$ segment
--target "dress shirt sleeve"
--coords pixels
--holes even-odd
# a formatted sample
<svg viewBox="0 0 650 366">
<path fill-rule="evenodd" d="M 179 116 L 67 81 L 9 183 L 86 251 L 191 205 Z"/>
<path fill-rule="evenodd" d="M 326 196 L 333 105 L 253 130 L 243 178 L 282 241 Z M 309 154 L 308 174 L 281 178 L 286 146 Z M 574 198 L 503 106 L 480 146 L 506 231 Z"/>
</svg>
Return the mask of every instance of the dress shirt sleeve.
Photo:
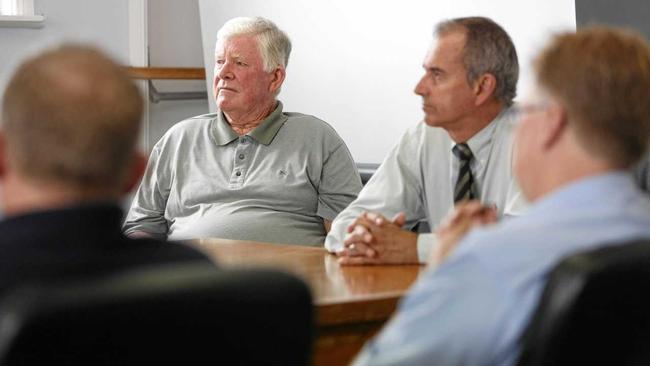
<svg viewBox="0 0 650 366">
<path fill-rule="evenodd" d="M 509 185 L 506 198 L 506 203 L 503 212 L 503 218 L 521 216 L 525 214 L 529 206 L 529 204 L 519 187 L 514 176 L 512 176 Z"/>
<path fill-rule="evenodd" d="M 347 234 L 346 228 L 363 212 L 379 213 L 390 219 L 398 213 L 403 211 L 406 215 L 408 227 L 425 218 L 425 214 L 421 184 L 420 173 L 419 141 L 411 129 L 402 138 L 399 144 L 393 148 L 379 168 L 361 191 L 358 198 L 337 216 L 325 241 L 325 248 L 331 252 L 341 251 L 344 247 L 343 243 Z"/>
<path fill-rule="evenodd" d="M 514 146 L 513 133 L 511 129 L 507 130 L 503 135 L 507 136 L 505 145 L 508 146 L 508 164 L 507 169 L 508 174 L 503 176 L 508 178 L 504 183 L 507 184 L 507 189 L 505 202 L 502 213 L 503 218 L 521 216 L 525 214 L 529 206 L 529 203 L 521 190 L 521 189 L 514 174 Z M 511 128 L 512 124 L 507 124 Z"/>
<path fill-rule="evenodd" d="M 318 189 L 318 202 L 317 215 L 328 220 L 332 220 L 356 198 L 362 187 L 361 180 L 358 171 L 350 153 L 345 144 L 341 140 L 341 144 L 324 160 L 321 175 L 320 183 Z"/>
<path fill-rule="evenodd" d="M 167 239 L 168 224 L 164 216 L 168 195 L 169 197 L 169 185 L 171 181 L 169 175 L 169 169 L 161 153 L 161 140 L 153 149 L 149 159 L 145 174 L 132 202 L 131 206 L 123 226 L 123 230 L 126 236 L 137 235 L 143 233 L 158 239 L 163 240 Z"/>
<path fill-rule="evenodd" d="M 469 257 L 460 258 L 456 257 L 453 261 L 447 262 L 436 269 L 431 270 L 421 277 L 401 303 L 396 314 L 376 337 L 365 345 L 353 364 L 358 365 L 484 365 L 494 364 L 494 348 L 499 338 L 498 323 L 507 315 L 500 301 L 503 291 L 494 280 L 491 273 L 483 269 L 480 262 Z"/>
<path fill-rule="evenodd" d="M 431 257 L 431 253 L 434 246 L 437 245 L 437 239 L 435 233 L 419 233 L 417 241 L 417 245 L 418 261 L 425 264 L 428 263 Z"/>
</svg>

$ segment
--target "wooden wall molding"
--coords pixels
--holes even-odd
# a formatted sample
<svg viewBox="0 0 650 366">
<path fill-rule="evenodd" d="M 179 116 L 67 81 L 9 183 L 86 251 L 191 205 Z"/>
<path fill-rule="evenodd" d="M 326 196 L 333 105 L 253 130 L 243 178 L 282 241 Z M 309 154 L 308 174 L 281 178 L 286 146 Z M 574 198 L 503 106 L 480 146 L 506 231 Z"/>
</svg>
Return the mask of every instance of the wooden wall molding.
<svg viewBox="0 0 650 366">
<path fill-rule="evenodd" d="M 155 80 L 205 80 L 206 74 L 204 68 L 188 68 L 166 67 L 124 67 L 132 79 Z"/>
</svg>

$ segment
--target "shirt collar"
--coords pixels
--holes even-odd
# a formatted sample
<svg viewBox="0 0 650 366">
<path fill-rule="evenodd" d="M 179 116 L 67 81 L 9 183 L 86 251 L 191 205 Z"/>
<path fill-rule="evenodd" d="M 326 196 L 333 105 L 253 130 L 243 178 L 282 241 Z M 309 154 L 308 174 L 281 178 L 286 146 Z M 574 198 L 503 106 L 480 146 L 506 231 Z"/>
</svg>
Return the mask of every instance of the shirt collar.
<svg viewBox="0 0 650 366">
<path fill-rule="evenodd" d="M 489 157 L 492 145 L 492 141 L 497 123 L 507 112 L 508 108 L 504 108 L 490 123 L 472 137 L 466 142 L 473 154 L 475 163 L 482 166 L 486 164 Z M 457 144 L 452 140 L 450 150 Z"/>
<path fill-rule="evenodd" d="M 584 178 L 567 184 L 554 191 L 550 192 L 540 199 L 528 213 L 529 214 L 536 212 L 546 214 L 549 212 L 557 212 L 566 208 L 584 205 L 587 202 L 601 202 L 608 197 L 614 196 L 616 192 L 624 192 L 637 189 L 632 176 L 629 171 L 612 171 L 610 172 Z"/>
<path fill-rule="evenodd" d="M 287 116 L 282 113 L 283 109 L 282 103 L 278 100 L 275 110 L 260 123 L 257 127 L 246 135 L 265 145 L 269 145 L 272 141 L 284 123 L 287 119 Z M 221 146 L 226 145 L 239 137 L 239 135 L 232 129 L 223 112 L 219 111 L 213 127 L 213 133 L 216 143 Z"/>
<path fill-rule="evenodd" d="M 230 126 L 225 117 L 223 112 L 219 111 L 216 119 L 213 125 L 212 131 L 215 141 L 219 146 L 223 146 L 238 138 L 239 136 Z"/>
</svg>

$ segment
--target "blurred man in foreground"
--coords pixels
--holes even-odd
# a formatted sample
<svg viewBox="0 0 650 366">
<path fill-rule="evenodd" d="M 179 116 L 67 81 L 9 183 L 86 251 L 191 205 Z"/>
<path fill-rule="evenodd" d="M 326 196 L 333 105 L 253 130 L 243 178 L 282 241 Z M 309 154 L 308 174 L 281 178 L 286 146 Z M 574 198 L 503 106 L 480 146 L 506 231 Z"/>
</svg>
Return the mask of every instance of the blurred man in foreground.
<svg viewBox="0 0 650 366">
<path fill-rule="evenodd" d="M 120 228 L 122 212 L 118 205 L 119 199 L 137 183 L 144 168 L 145 160 L 135 149 L 139 129 L 143 102 L 138 90 L 119 67 L 98 50 L 82 46 L 68 45 L 42 53 L 24 62 L 16 71 L 4 92 L 0 136 L 0 205 L 6 218 L 0 224 L 0 290 L 29 279 L 48 279 L 113 271 L 141 265 L 181 261 L 208 261 L 203 255 L 188 247 L 149 240 L 130 240 L 123 236 Z"/>
</svg>

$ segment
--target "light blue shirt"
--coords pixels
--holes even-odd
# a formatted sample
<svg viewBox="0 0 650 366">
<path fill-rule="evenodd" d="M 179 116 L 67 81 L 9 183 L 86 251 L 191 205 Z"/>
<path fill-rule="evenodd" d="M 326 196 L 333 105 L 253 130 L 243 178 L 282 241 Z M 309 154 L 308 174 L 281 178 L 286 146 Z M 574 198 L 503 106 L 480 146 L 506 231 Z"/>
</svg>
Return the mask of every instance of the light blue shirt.
<svg viewBox="0 0 650 366">
<path fill-rule="evenodd" d="M 531 207 L 527 215 L 511 219 L 501 224 L 476 230 L 468 235 L 446 262 L 422 276 L 401 302 L 397 313 L 378 336 L 367 344 L 354 363 L 361 365 L 514 365 L 520 354 L 518 342 L 532 315 L 546 282 L 549 271 L 563 258 L 574 253 L 641 237 L 650 237 L 650 201 L 635 185 L 628 173 L 613 173 L 597 176 L 572 183 L 550 194 Z"/>
</svg>

